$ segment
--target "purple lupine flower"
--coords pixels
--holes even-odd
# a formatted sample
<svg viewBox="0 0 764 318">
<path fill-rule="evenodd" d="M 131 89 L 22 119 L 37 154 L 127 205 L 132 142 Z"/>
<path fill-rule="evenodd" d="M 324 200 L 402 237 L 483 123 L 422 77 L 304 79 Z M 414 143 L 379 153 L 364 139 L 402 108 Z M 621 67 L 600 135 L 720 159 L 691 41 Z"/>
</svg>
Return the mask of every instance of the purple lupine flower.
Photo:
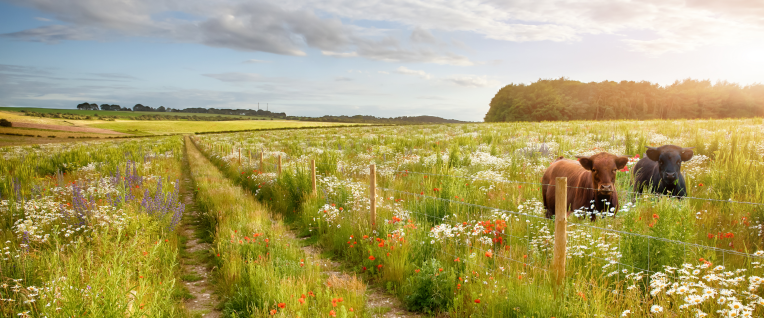
<svg viewBox="0 0 764 318">
<path fill-rule="evenodd" d="M 30 241 L 29 239 L 29 235 L 27 231 L 24 231 L 23 233 L 22 240 L 25 250 L 28 254 L 29 250 L 29 245 Z"/>
</svg>

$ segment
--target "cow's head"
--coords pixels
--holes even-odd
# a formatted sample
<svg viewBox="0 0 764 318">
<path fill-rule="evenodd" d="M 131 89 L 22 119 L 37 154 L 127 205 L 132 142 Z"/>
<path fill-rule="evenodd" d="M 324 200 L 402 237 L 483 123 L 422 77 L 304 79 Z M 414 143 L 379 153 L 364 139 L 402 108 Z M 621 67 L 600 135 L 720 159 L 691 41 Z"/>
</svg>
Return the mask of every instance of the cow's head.
<svg viewBox="0 0 764 318">
<path fill-rule="evenodd" d="M 593 187 L 597 191 L 597 195 L 610 196 L 615 190 L 616 171 L 624 168 L 629 160 L 627 156 L 618 156 L 608 153 L 603 152 L 589 157 L 577 156 L 578 160 L 582 167 L 592 172 Z"/>
<path fill-rule="evenodd" d="M 693 147 L 685 148 L 673 145 L 665 145 L 657 148 L 651 147 L 647 147 L 646 156 L 651 160 L 658 162 L 660 176 L 664 184 L 670 185 L 674 185 L 679 176 L 682 162 L 690 160 L 693 156 Z"/>
</svg>

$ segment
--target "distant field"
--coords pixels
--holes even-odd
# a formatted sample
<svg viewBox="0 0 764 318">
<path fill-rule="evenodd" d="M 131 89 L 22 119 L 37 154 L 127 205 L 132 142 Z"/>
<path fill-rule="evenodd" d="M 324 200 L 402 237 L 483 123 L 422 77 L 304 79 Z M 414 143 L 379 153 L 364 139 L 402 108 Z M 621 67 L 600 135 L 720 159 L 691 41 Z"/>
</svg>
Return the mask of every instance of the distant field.
<svg viewBox="0 0 764 318">
<path fill-rule="evenodd" d="M 19 112 L 23 110 L 36 112 L 39 113 L 55 113 L 83 115 L 91 115 L 114 116 L 130 118 L 145 115 L 151 116 L 156 115 L 183 116 L 214 117 L 220 116 L 225 117 L 229 117 L 233 119 L 253 120 L 260 119 L 271 119 L 267 117 L 243 116 L 233 115 L 213 114 L 195 113 L 161 112 L 143 112 L 113 111 L 65 109 L 33 108 L 34 107 L 0 107 L 0 111 L 6 111 Z"/>
<path fill-rule="evenodd" d="M 194 133 L 224 131 L 234 131 L 260 129 L 291 128 L 298 127 L 318 127 L 347 125 L 348 124 L 336 123 L 308 122 L 296 121 L 270 120 L 264 121 L 256 120 L 240 121 L 218 121 L 208 122 L 186 121 L 129 121 L 101 122 L 94 124 L 89 124 L 90 127 L 102 128 L 135 135 L 156 135 L 171 134 Z"/>
<path fill-rule="evenodd" d="M 333 123 L 275 120 L 194 121 L 180 120 L 140 120 L 118 119 L 114 121 L 96 120 L 78 120 L 27 116 L 17 110 L 24 109 L 38 111 L 42 110 L 51 112 L 60 111 L 53 109 L 20 108 L 0 107 L 0 117 L 8 120 L 15 124 L 12 128 L 0 128 L 0 146 L 49 143 L 88 139 L 118 137 L 113 133 L 98 130 L 105 129 L 133 136 L 139 136 L 200 133 L 206 132 L 288 128 L 340 126 L 349 125 L 344 123 Z M 111 113 L 107 111 L 60 110 L 78 114 Z M 137 116 L 143 113 L 152 114 L 151 112 L 138 112 L 132 114 Z M 208 113 L 199 115 L 210 116 Z"/>
</svg>

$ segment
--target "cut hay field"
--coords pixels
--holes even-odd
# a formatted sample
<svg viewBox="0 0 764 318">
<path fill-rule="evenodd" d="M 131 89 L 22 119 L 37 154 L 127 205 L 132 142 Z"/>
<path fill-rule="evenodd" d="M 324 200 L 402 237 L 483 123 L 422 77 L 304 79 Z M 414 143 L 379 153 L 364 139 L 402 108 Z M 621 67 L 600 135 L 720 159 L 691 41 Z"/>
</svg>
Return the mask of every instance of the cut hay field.
<svg viewBox="0 0 764 318">
<path fill-rule="evenodd" d="M 233 131 L 282 128 L 315 127 L 338 126 L 343 126 L 348 124 L 275 120 L 247 120 L 225 121 L 129 121 L 118 120 L 111 122 L 103 122 L 88 124 L 89 127 L 102 128 L 125 133 L 139 135 L 187 134 L 227 131 Z"/>
<path fill-rule="evenodd" d="M 567 122 L 321 128 L 90 141 L 0 148 L 0 299 L 0 316 L 57 317 L 200 317 L 361 317 L 764 317 L 764 201 L 764 120 L 760 119 L 718 120 Z M 585 209 L 569 215 L 565 231 L 567 245 L 555 245 L 555 221 L 544 218 L 540 178 L 553 159 L 604 152 L 630 156 L 628 167 L 617 173 L 616 189 L 622 204 L 617 209 L 602 211 Z M 689 189 L 683 199 L 633 192 L 631 169 L 647 147 L 665 144 L 694 147 L 694 157 L 681 165 Z M 209 285 L 215 304 L 211 311 L 189 311 L 199 295 L 185 287 L 197 282 Z M 196 226 L 197 250 L 185 252 L 186 233 L 181 230 L 191 218 Z M 551 259 L 560 249 L 566 252 L 565 276 L 558 282 Z M 191 265 L 205 269 L 205 276 L 185 275 L 181 269 Z M 375 164 L 375 191 L 372 197 L 370 165 Z M 311 160 L 316 164 L 316 192 L 311 177 Z M 179 180 L 185 176 L 191 184 L 181 191 Z M 183 217 L 192 201 L 196 215 Z"/>
<path fill-rule="evenodd" d="M 179 134 L 187 134 L 232 131 L 310 127 L 345 126 L 349 124 L 335 123 L 277 120 L 243 120 L 221 121 L 184 121 L 134 120 L 118 119 L 113 121 L 99 120 L 78 120 L 27 116 L 20 112 L 12 111 L 0 111 L 0 117 L 8 120 L 14 123 L 13 127 L 0 127 L 0 146 L 52 143 L 71 141 L 71 139 L 84 139 L 88 140 L 108 138 Z M 86 111 L 75 110 L 81 112 L 88 112 Z M 7 107 L 1 109 L 11 109 Z"/>
<path fill-rule="evenodd" d="M 39 108 L 31 107 L 0 107 L 0 111 L 13 112 L 18 112 L 25 111 L 41 113 L 57 113 L 90 116 L 100 115 L 105 116 L 132 117 L 162 115 L 192 116 L 203 117 L 227 117 L 233 119 L 256 120 L 261 119 L 265 120 L 270 118 L 266 117 L 248 116 L 244 116 L 221 114 L 193 113 L 169 112 L 156 112 L 134 111 L 113 111 L 91 110 L 67 109 Z"/>
</svg>

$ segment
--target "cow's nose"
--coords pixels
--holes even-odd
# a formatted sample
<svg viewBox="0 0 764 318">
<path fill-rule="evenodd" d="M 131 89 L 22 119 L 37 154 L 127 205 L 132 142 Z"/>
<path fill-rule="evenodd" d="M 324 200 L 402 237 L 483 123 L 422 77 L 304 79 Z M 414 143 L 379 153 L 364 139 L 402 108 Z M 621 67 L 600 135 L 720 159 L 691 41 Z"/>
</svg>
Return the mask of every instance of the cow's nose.
<svg viewBox="0 0 764 318">
<path fill-rule="evenodd" d="M 612 190 L 612 185 L 601 185 L 600 190 L 603 191 L 611 192 Z"/>
<path fill-rule="evenodd" d="M 673 173 L 666 173 L 666 178 L 667 178 L 672 180 L 676 178 L 676 173 L 672 172 Z"/>
</svg>

